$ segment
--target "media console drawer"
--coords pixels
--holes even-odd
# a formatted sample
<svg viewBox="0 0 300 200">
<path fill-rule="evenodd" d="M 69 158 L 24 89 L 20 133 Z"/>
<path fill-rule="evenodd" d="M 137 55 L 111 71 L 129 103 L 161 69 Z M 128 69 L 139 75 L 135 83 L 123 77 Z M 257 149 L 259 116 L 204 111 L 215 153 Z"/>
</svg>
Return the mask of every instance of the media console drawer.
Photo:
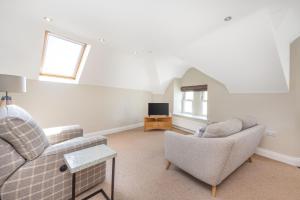
<svg viewBox="0 0 300 200">
<path fill-rule="evenodd" d="M 170 116 L 149 116 L 144 118 L 144 130 L 151 130 L 156 129 L 167 130 L 172 128 L 172 117 Z"/>
</svg>

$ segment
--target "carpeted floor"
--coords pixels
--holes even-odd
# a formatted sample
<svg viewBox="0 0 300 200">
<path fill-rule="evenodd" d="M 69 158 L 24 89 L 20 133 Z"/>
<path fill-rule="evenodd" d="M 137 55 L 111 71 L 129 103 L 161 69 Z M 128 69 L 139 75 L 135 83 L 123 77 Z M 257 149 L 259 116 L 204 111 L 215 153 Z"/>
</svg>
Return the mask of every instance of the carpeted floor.
<svg viewBox="0 0 300 200">
<path fill-rule="evenodd" d="M 115 200 L 204 200 L 208 199 L 221 200 L 300 200 L 300 169 L 278 162 L 267 159 L 256 155 L 252 163 L 246 162 L 222 183 L 218 187 L 217 198 L 212 198 L 210 187 L 172 165 L 169 170 L 165 170 L 166 163 L 164 156 L 163 139 L 164 141 L 163 131 L 158 131 L 144 132 L 141 128 L 132 130 L 108 136 L 108 145 L 117 151 L 118 155 L 116 163 L 115 194 Z M 82 198 L 102 186 L 109 193 L 111 173 L 111 161 L 107 166 L 107 177 L 105 183 L 102 184 L 80 196 Z M 99 195 L 92 198 L 94 200 L 105 200 Z"/>
</svg>

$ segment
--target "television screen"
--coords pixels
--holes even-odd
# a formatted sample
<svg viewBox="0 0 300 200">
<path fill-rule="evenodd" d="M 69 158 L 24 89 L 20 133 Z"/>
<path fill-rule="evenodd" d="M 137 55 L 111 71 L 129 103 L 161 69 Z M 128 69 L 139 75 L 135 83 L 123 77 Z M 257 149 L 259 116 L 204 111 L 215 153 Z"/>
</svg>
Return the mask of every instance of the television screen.
<svg viewBox="0 0 300 200">
<path fill-rule="evenodd" d="M 169 115 L 169 104 L 167 103 L 148 103 L 148 113 L 149 117 L 151 115 Z"/>
</svg>

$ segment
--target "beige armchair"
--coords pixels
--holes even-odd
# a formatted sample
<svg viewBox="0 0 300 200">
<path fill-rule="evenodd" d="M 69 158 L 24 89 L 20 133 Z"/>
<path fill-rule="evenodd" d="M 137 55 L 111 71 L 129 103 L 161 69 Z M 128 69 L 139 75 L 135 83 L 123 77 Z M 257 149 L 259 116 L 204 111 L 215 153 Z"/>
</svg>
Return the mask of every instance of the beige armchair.
<svg viewBox="0 0 300 200">
<path fill-rule="evenodd" d="M 78 126 L 71 126 L 46 129 L 45 132 L 38 127 L 27 112 L 16 106 L 8 106 L 7 109 L 3 108 L 0 109 L 0 149 L 1 153 L 0 158 L 0 196 L 1 200 L 8 200 L 29 199 L 33 200 L 48 199 L 63 200 L 71 198 L 71 176 L 64 162 L 63 155 L 67 153 L 93 146 L 101 144 L 106 144 L 107 140 L 104 136 L 83 137 L 83 130 Z M 105 162 L 82 171 L 76 174 L 76 194 L 81 193 L 105 180 Z"/>
</svg>

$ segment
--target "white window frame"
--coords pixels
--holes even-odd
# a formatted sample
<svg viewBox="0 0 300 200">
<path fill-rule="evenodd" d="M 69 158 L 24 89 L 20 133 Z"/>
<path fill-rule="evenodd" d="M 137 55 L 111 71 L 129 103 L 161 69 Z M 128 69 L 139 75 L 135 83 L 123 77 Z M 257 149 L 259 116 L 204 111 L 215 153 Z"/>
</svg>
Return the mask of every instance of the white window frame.
<svg viewBox="0 0 300 200">
<path fill-rule="evenodd" d="M 208 113 L 207 114 L 205 116 L 204 111 L 204 105 L 206 102 L 206 106 L 207 112 L 208 112 L 208 98 L 205 101 L 204 96 L 204 92 L 206 92 L 208 96 L 208 92 L 206 91 L 186 91 L 184 92 L 182 92 L 181 109 L 181 113 L 184 114 L 195 116 L 203 117 L 207 117 Z M 192 106 L 192 112 L 186 112 L 184 108 L 185 108 L 185 102 L 191 102 Z M 193 100 L 189 99 L 186 99 L 186 92 L 194 92 L 193 93 Z M 199 92 L 199 95 L 196 95 L 197 92 Z M 195 109 L 198 109 L 198 111 L 193 110 Z M 195 101 L 199 101 L 200 102 L 195 102 Z M 196 106 L 194 105 L 197 104 Z"/>
<path fill-rule="evenodd" d="M 203 116 L 207 117 L 208 113 L 208 93 L 207 91 L 203 91 L 201 93 L 201 97 L 199 98 L 201 98 L 200 102 L 201 100 L 200 104 L 201 102 L 201 116 Z M 204 103 L 206 103 L 206 108 L 207 112 L 205 115 L 204 112 Z M 204 93 L 206 92 L 207 94 L 207 99 L 204 99 Z"/>
<path fill-rule="evenodd" d="M 42 64 L 40 70 L 40 78 L 46 78 L 46 80 L 48 80 L 47 78 L 62 79 L 74 81 L 78 79 L 80 68 L 85 59 L 84 60 L 84 55 L 87 48 L 87 44 L 76 41 L 60 35 L 53 33 L 49 31 L 45 31 L 44 42 L 43 50 L 42 55 Z M 78 57 L 76 66 L 74 72 L 72 76 L 67 76 L 58 74 L 54 74 L 44 73 L 43 71 L 43 67 L 45 63 L 45 59 L 47 50 L 48 38 L 50 35 L 60 39 L 74 43 L 80 45 L 81 47 L 80 55 Z"/>
</svg>

